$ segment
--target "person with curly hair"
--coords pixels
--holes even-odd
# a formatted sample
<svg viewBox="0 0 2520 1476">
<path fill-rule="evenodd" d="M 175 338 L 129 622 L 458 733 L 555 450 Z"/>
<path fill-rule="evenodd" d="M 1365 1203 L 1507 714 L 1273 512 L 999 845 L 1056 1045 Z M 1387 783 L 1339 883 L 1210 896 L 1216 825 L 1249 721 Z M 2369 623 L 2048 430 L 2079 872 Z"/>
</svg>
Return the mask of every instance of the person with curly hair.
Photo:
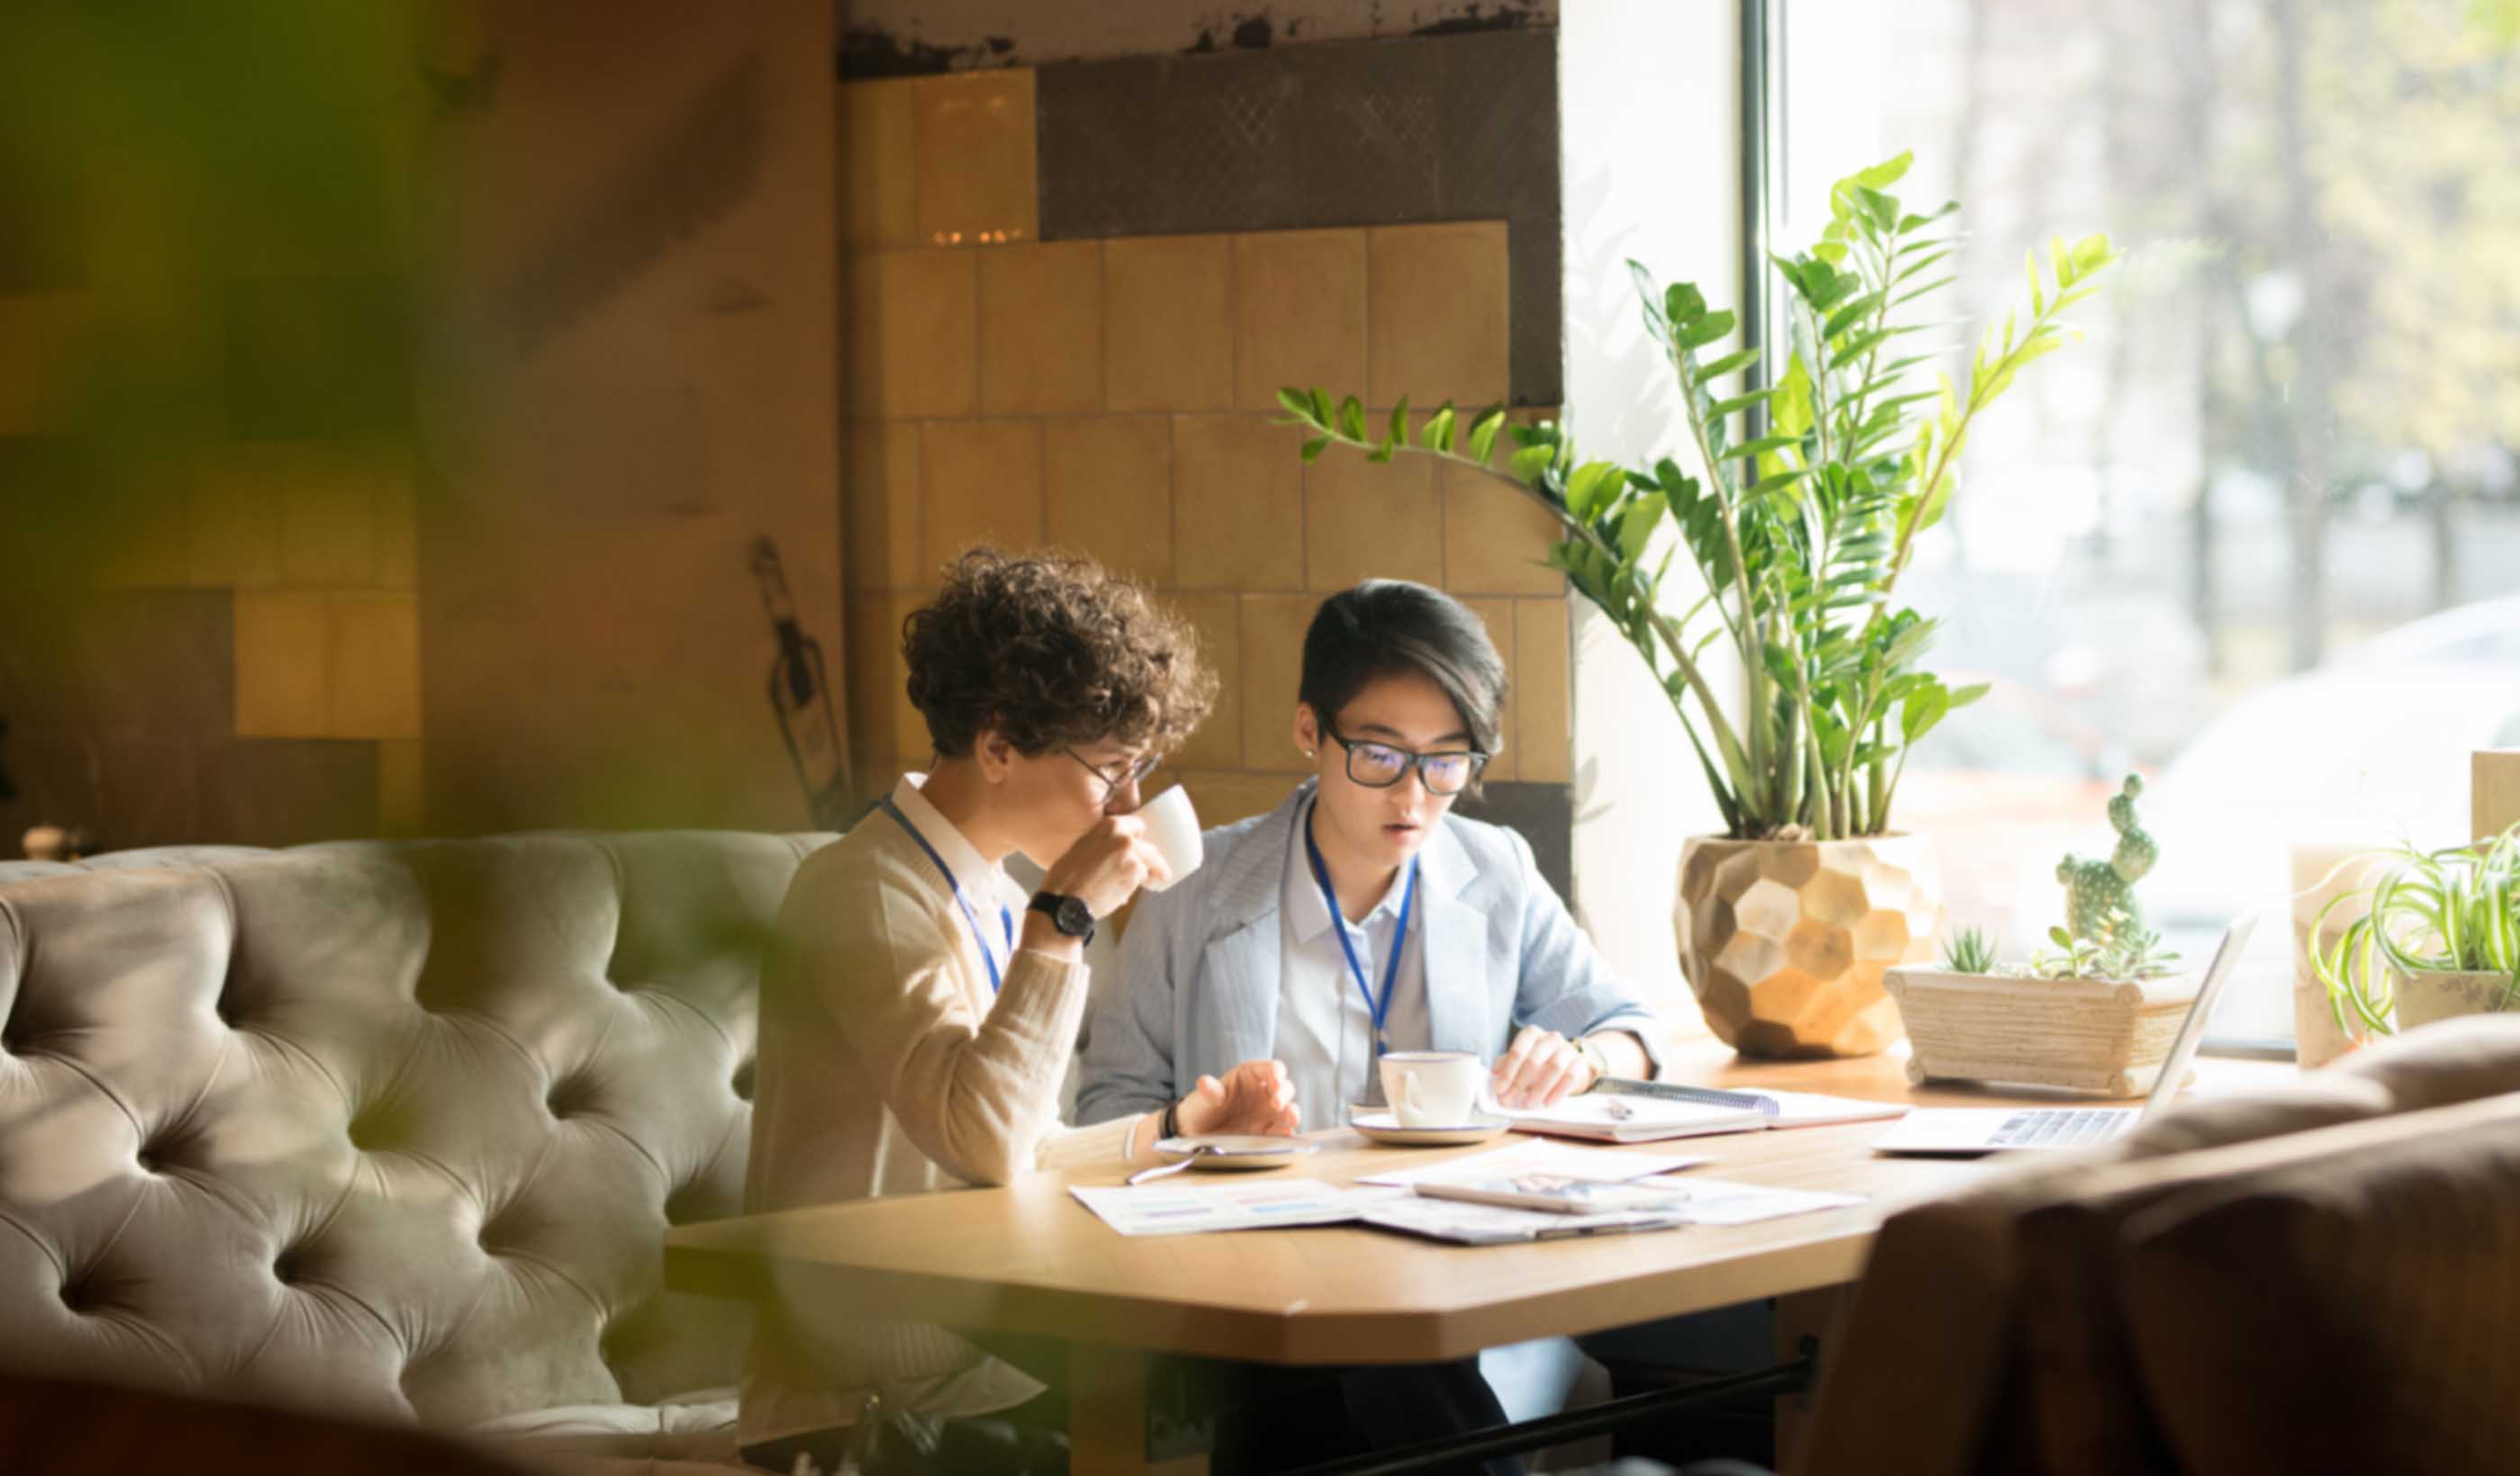
<svg viewBox="0 0 2520 1476">
<path fill-rule="evenodd" d="M 1009 1181 L 1038 1167 L 1152 1162 L 1151 1143 L 1169 1134 L 1292 1133 L 1300 1121 L 1284 1067 L 1262 1059 L 1201 1077 L 1177 1100 L 1085 1129 L 1058 1123 L 1058 1099 L 1089 994 L 1083 948 L 1099 922 L 1170 869 L 1134 814 L 1146 775 L 1205 717 L 1217 690 L 1191 627 L 1129 582 L 1077 556 L 971 550 L 949 566 L 941 593 L 904 623 L 909 696 L 924 717 L 935 750 L 928 773 L 906 776 L 856 827 L 804 862 L 786 896 L 764 965 L 746 1213 Z M 740 1433 L 749 1461 L 785 1473 L 801 1454 L 824 1469 L 1033 1472 L 1063 1470 L 1062 1414 L 1008 1345 L 1000 1358 L 942 1328 L 871 1319 L 783 1297 L 760 1318 L 742 1390 Z M 1041 892 L 1026 898 L 1001 867 L 1018 850 L 1047 872 Z"/>
</svg>

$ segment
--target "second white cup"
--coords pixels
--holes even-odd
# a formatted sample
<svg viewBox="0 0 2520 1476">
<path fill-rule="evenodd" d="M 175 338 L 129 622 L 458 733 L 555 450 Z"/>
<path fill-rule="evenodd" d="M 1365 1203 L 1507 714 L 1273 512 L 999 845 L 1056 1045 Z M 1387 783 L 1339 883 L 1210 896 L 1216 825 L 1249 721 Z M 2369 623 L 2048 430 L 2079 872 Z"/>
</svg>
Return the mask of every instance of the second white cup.
<svg viewBox="0 0 2520 1476">
<path fill-rule="evenodd" d="M 1203 841 L 1198 819 L 1186 789 L 1177 784 L 1143 804 L 1135 814 L 1146 823 L 1149 841 L 1161 853 L 1172 870 L 1172 879 L 1161 883 L 1148 880 L 1146 890 L 1161 892 L 1195 871 L 1203 863 Z"/>
</svg>

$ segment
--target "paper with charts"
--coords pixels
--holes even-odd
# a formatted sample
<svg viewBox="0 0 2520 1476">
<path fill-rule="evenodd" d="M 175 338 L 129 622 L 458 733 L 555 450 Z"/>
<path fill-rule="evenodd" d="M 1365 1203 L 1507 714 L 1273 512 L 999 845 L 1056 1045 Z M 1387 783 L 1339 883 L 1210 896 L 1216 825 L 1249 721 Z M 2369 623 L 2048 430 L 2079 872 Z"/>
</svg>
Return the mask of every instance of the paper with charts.
<svg viewBox="0 0 2520 1476">
<path fill-rule="evenodd" d="M 1141 1186 L 1071 1186 L 1071 1195 L 1123 1235 L 1144 1236 L 1343 1223 L 1358 1220 L 1372 1207 L 1408 1194 L 1408 1189 L 1371 1186 L 1348 1188 L 1315 1180 L 1271 1178 L 1203 1185 L 1159 1183 Z"/>
</svg>

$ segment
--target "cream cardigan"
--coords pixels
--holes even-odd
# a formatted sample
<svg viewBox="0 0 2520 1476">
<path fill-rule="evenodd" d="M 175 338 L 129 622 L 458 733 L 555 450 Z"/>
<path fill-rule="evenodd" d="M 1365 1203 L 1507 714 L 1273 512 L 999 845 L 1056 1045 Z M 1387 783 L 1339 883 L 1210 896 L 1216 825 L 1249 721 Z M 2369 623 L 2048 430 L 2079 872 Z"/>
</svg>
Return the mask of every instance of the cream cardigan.
<svg viewBox="0 0 2520 1476">
<path fill-rule="evenodd" d="M 1089 968 L 1017 950 L 993 1000 L 977 949 L 938 869 L 901 826 L 878 812 L 806 861 L 788 889 L 763 968 L 754 1106 L 745 1195 L 747 1213 L 1004 1182 L 1030 1170 L 1125 1159 L 1137 1116 L 1075 1130 L 1058 1123 L 1058 1095 L 1087 1003 Z M 891 1409 L 972 1415 L 1023 1402 L 1041 1386 L 943 1328 L 869 1320 L 851 1309 L 782 1302 L 761 1313 L 742 1384 L 741 1434 L 745 1444 L 856 1423 L 872 1395 Z M 1002 872 L 962 882 L 977 916 L 992 924 Z M 951 827 L 908 785 L 895 799 L 924 832 Z"/>
</svg>

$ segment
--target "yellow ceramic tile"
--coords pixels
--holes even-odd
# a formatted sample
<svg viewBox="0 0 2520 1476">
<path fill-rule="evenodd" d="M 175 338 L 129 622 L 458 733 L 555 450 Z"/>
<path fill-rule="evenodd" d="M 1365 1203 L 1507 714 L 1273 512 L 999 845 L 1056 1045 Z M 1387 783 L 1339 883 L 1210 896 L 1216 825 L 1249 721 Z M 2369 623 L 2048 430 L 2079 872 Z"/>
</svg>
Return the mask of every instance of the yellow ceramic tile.
<svg viewBox="0 0 2520 1476">
<path fill-rule="evenodd" d="M 352 738 L 417 738 L 421 736 L 420 641 L 416 592 L 339 592 L 330 596 L 330 737 Z"/>
<path fill-rule="evenodd" d="M 376 582 L 381 588 L 415 589 L 419 582 L 418 567 L 419 558 L 417 470 L 410 447 L 399 443 L 385 443 L 371 449 L 364 460 L 376 514 Z"/>
<path fill-rule="evenodd" d="M 50 428 L 46 387 L 44 300 L 39 294 L 0 292 L 0 435 L 37 434 Z"/>
<path fill-rule="evenodd" d="M 1292 791 L 1293 783 L 1285 776 L 1205 771 L 1178 775 L 1182 786 L 1189 790 L 1202 827 L 1213 827 L 1271 812 Z"/>
<path fill-rule="evenodd" d="M 849 479 L 843 490 L 847 534 L 845 553 L 846 579 L 853 591 L 922 587 L 934 573 L 924 562 L 921 543 L 921 428 L 916 423 L 860 421 L 842 426 Z"/>
<path fill-rule="evenodd" d="M 983 414 L 1071 414 L 1102 409 L 1102 244 L 1095 241 L 1006 247 L 980 252 L 980 395 Z"/>
<path fill-rule="evenodd" d="M 850 413 L 860 419 L 904 419 L 969 415 L 977 401 L 977 278 L 975 254 L 965 250 L 883 251 L 852 258 L 845 269 L 849 284 L 849 317 L 843 326 L 847 354 L 843 377 Z"/>
<path fill-rule="evenodd" d="M 1223 594 L 1195 594 L 1170 597 L 1170 603 L 1196 626 L 1200 634 L 1202 657 L 1218 678 L 1217 697 L 1207 718 L 1169 762 L 1175 766 L 1191 769 L 1236 769 L 1242 763 L 1240 650 L 1238 596 Z"/>
<path fill-rule="evenodd" d="M 279 583 L 284 461 L 268 443 L 233 442 L 207 446 L 197 460 L 188 489 L 187 530 L 189 543 L 188 573 L 191 584 L 207 587 L 261 588 Z"/>
<path fill-rule="evenodd" d="M 1371 232 L 1370 400 L 1388 405 L 1405 396 L 1418 406 L 1431 407 L 1449 398 L 1462 410 L 1503 402 L 1508 397 L 1509 345 L 1506 225 L 1501 221 L 1376 228 Z"/>
<path fill-rule="evenodd" d="M 274 448 L 282 460 L 279 491 L 281 506 L 280 578 L 284 584 L 332 588 L 368 586 L 376 581 L 378 531 L 373 487 L 348 448 L 336 442 L 281 442 Z"/>
<path fill-rule="evenodd" d="M 1444 588 L 1455 594 L 1544 595 L 1562 591 L 1564 577 L 1544 561 L 1558 533 L 1558 522 L 1535 498 L 1508 483 L 1463 467 L 1444 463 L 1437 471 L 1443 519 Z"/>
<path fill-rule="evenodd" d="M 853 249 L 906 246 L 919 244 L 917 209 L 917 84 L 907 78 L 848 83 L 839 88 L 841 225 L 843 243 Z"/>
<path fill-rule="evenodd" d="M 1273 425 L 1259 416 L 1179 416 L 1173 419 L 1172 491 L 1175 521 L 1175 572 L 1180 588 L 1205 590 L 1292 590 L 1302 588 L 1303 540 L 1301 533 L 1302 471 L 1300 434 L 1292 427 Z"/>
<path fill-rule="evenodd" d="M 1300 678 L 1303 638 L 1321 602 L 1312 595 L 1247 595 L 1240 598 L 1240 666 L 1244 768 L 1253 771 L 1298 775 L 1309 772 L 1309 765 L 1293 744 L 1293 719 Z"/>
<path fill-rule="evenodd" d="M 1512 726 L 1519 754 L 1518 777 L 1527 782 L 1569 783 L 1572 777 L 1571 747 L 1570 639 L 1568 612 L 1565 597 L 1514 600 L 1515 622 L 1514 649 L 1515 690 L 1512 700 Z"/>
<path fill-rule="evenodd" d="M 1266 233 L 1234 237 L 1234 273 L 1236 299 L 1237 406 L 1248 410 L 1278 411 L 1277 391 L 1285 386 L 1324 389 L 1335 401 L 1346 395 L 1367 393 L 1367 232 L 1359 229 Z"/>
<path fill-rule="evenodd" d="M 190 456 L 179 454 L 132 468 L 132 481 L 99 510 L 103 514 L 101 525 L 111 533 L 98 553 L 97 578 L 105 586 L 122 588 L 181 587 L 189 583 L 190 554 L 188 489 L 192 464 Z"/>
<path fill-rule="evenodd" d="M 1487 781 L 1509 782 L 1519 778 L 1519 742 L 1514 727 L 1515 716 L 1514 688 L 1519 676 L 1515 655 L 1514 602 L 1489 598 L 1467 598 L 1460 602 L 1480 618 L 1508 670 L 1508 699 L 1503 734 L 1503 751 L 1491 761 L 1482 775 Z"/>
<path fill-rule="evenodd" d="M 389 836 L 413 836 L 427 834 L 423 742 L 414 738 L 382 740 L 378 744 L 380 832 Z"/>
<path fill-rule="evenodd" d="M 1043 543 L 1042 448 L 1041 423 L 1028 421 L 928 422 L 922 426 L 921 458 L 923 475 L 922 563 L 931 573 L 970 544 L 986 543 L 1011 551 L 1030 550 Z"/>
<path fill-rule="evenodd" d="M 891 596 L 883 592 L 850 592 L 845 603 L 846 690 L 848 698 L 844 716 L 851 754 L 863 765 L 891 761 L 897 744 L 894 710 L 903 677 L 897 627 L 889 618 Z"/>
<path fill-rule="evenodd" d="M 919 242 L 926 246 L 1003 245 L 1038 238 L 1034 74 L 1027 68 L 922 77 L 913 83 L 917 102 L 917 213 Z"/>
<path fill-rule="evenodd" d="M 1234 402 L 1233 239 L 1223 236 L 1114 239 L 1104 243 L 1104 401 L 1110 411 L 1195 411 L 1228 409 Z"/>
<path fill-rule="evenodd" d="M 1172 507 L 1170 491 L 1170 424 L 1164 416 L 1057 419 L 1043 423 L 1047 541 L 1052 545 L 1088 554 L 1112 568 L 1129 573 L 1159 587 L 1172 583 Z"/>
<path fill-rule="evenodd" d="M 1370 578 L 1401 578 L 1435 586 L 1441 582 L 1443 531 L 1431 459 L 1404 456 L 1380 466 L 1349 448 L 1332 447 L 1303 469 L 1307 588 L 1325 594 L 1348 588 Z"/>
<path fill-rule="evenodd" d="M 327 596 L 310 592 L 241 591 L 234 604 L 234 666 L 237 736 L 248 738 L 317 738 L 330 736 L 331 625 Z"/>
</svg>

